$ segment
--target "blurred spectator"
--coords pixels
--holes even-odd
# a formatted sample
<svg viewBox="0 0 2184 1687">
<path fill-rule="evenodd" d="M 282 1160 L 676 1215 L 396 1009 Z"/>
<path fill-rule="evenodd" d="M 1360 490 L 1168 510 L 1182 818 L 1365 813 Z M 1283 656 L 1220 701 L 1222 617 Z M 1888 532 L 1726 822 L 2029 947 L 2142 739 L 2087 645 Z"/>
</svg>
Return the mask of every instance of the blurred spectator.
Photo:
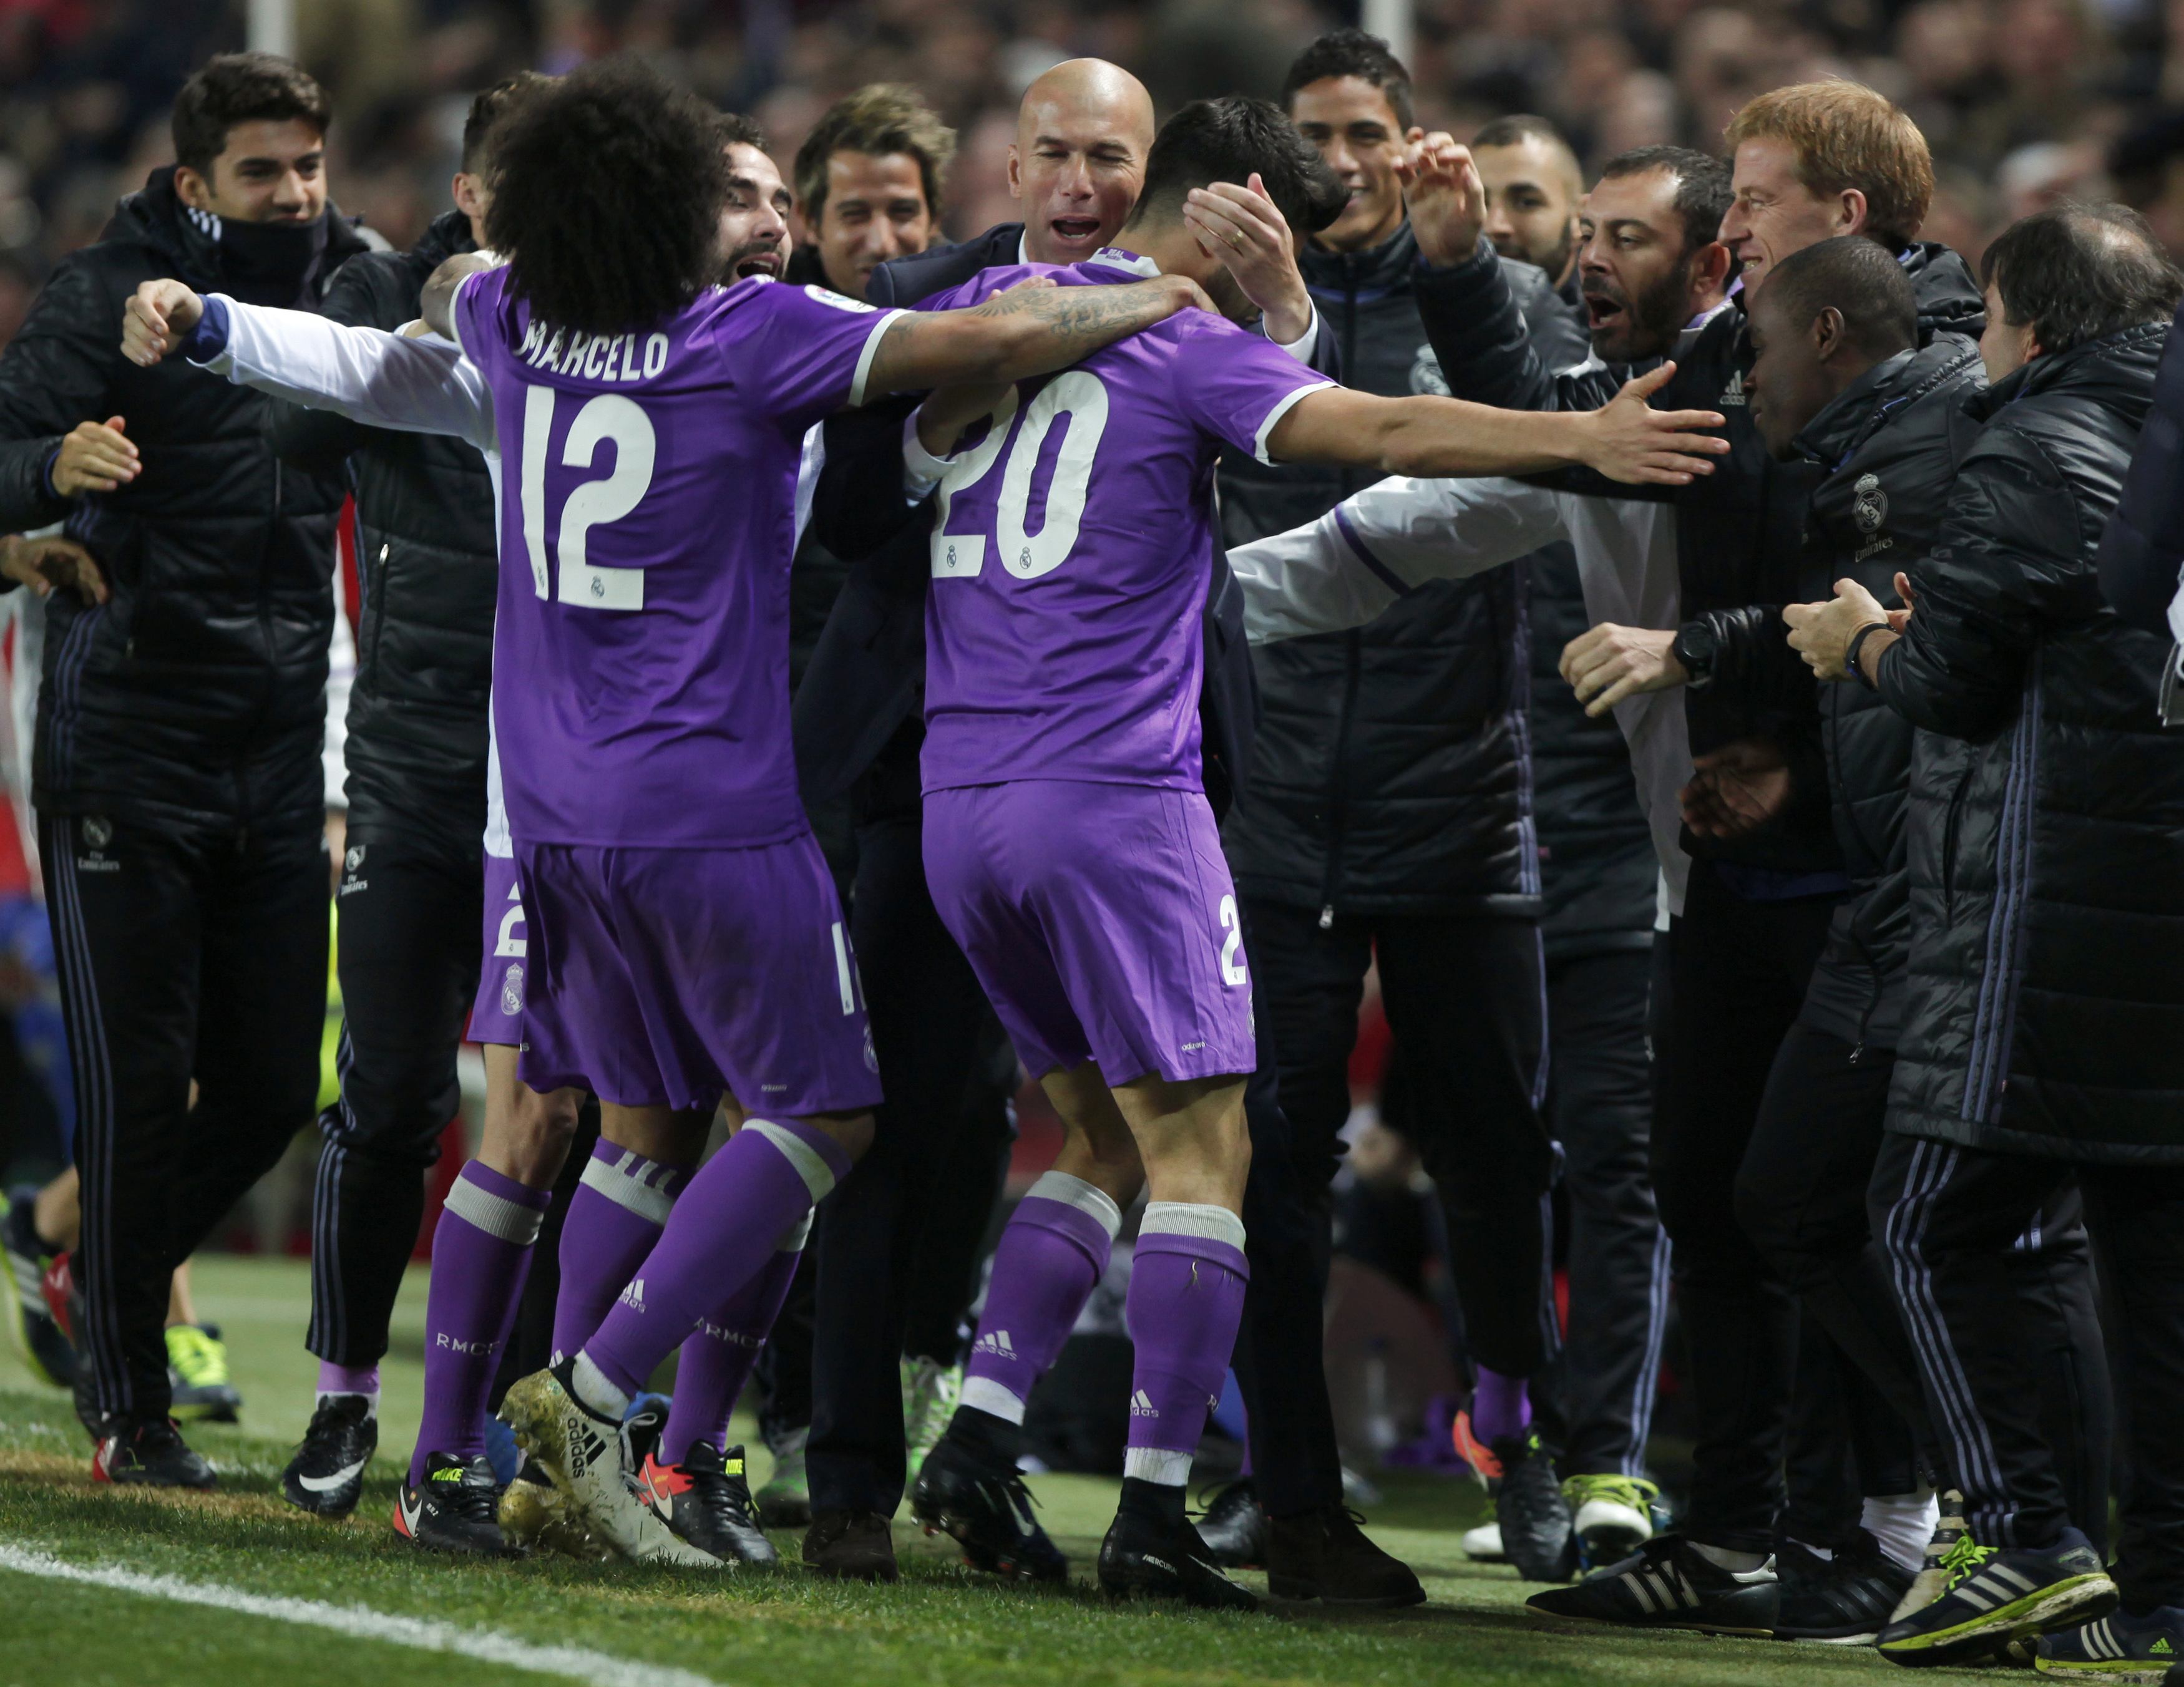
<svg viewBox="0 0 2184 1687">
<path fill-rule="evenodd" d="M 1415 0 L 1420 120 L 1462 134 L 1507 111 L 1539 110 L 1570 133 L 1588 170 L 1619 149 L 1666 141 L 1715 148 L 1727 112 L 1764 87 L 1831 73 L 1866 81 L 1907 105 L 1927 134 L 1942 176 L 1929 234 L 1975 253 L 2008 219 L 2064 198 L 2116 193 L 2145 210 L 2171 247 L 2184 240 L 2184 0 Z M 1296 45 L 1332 22 L 1353 20 L 1355 0 L 296 0 L 302 56 L 344 114 L 332 138 L 344 207 L 399 247 L 415 238 L 453 166 L 463 103 L 476 87 L 524 64 L 556 71 L 604 52 L 633 51 L 728 109 L 752 111 L 786 158 L 829 103 L 866 81 L 916 85 L 965 138 L 967 182 L 991 184 L 1020 91 L 1046 66 L 1076 53 L 1112 58 L 1146 79 L 1163 111 L 1204 93 L 1272 91 Z M 11 331 L 21 281 L 98 235 L 117 198 L 164 159 L 164 107 L 184 75 L 211 52 L 238 45 L 242 8 L 224 0 L 12 0 L 0 6 L 0 337 Z M 995 202 L 972 192 L 952 209 L 947 232 L 960 238 L 1001 214 Z"/>
</svg>

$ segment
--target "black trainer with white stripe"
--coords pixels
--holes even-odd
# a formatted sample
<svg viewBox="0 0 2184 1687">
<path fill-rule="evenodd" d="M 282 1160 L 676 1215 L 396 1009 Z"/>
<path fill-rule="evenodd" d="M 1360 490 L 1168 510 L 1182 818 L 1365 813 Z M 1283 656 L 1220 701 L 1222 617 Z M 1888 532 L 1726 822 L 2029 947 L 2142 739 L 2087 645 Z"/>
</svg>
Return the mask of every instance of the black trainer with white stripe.
<svg viewBox="0 0 2184 1687">
<path fill-rule="evenodd" d="M 1541 1592 L 1527 1600 L 1526 1608 L 1535 1615 L 1565 1620 L 1602 1623 L 1641 1628 L 1668 1628 L 1765 1637 L 1774 1632 L 1779 1613 L 1780 1587 L 1772 1560 L 1757 1570 L 1738 1573 L 1712 1562 L 1680 1534 L 1664 1534 L 1652 1539 L 1633 1556 L 1600 1569 L 1574 1585 Z"/>
<path fill-rule="evenodd" d="M 2118 1595 L 2099 1555 L 2079 1530 L 2067 1528 L 2056 1545 L 2039 1549 L 1997 1550 L 1965 1539 L 1948 1556 L 1949 1583 L 1939 1599 L 1882 1629 L 1876 1648 L 1892 1662 L 1911 1665 L 1939 1664 L 1981 1656 L 2014 1640 L 2079 1625 L 2113 1610 Z"/>
</svg>

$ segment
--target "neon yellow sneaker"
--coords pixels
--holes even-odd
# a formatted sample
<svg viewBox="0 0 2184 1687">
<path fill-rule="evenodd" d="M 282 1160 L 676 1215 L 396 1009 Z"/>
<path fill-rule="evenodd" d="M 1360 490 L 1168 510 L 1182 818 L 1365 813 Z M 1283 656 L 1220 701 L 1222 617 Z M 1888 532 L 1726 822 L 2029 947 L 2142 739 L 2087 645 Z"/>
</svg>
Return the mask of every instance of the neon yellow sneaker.
<svg viewBox="0 0 2184 1687">
<path fill-rule="evenodd" d="M 227 1352 L 217 1325 L 175 1324 L 165 1328 L 171 1394 L 170 1415 L 176 1422 L 237 1422 L 242 1403 L 240 1394 L 231 1383 Z"/>
<path fill-rule="evenodd" d="M 1641 1478 L 1606 1473 L 1574 1475 L 1562 1483 L 1563 1492 L 1573 1514 L 1573 1529 L 1579 1544 L 1581 1565 L 1588 1570 L 1621 1562 L 1637 1551 L 1653 1534 L 1652 1509 L 1660 1496 L 1657 1484 Z"/>
</svg>

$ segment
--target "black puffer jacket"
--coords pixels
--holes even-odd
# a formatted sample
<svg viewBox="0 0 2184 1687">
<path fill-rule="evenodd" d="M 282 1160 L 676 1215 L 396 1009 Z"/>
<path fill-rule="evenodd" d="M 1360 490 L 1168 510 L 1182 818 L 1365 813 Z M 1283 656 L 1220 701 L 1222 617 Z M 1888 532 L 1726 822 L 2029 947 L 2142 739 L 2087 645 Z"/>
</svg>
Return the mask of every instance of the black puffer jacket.
<svg viewBox="0 0 2184 1687">
<path fill-rule="evenodd" d="M 357 669 L 348 712 L 346 754 L 349 831 L 359 840 L 397 830 L 409 840 L 429 839 L 461 862 L 474 861 L 484 825 L 488 721 L 498 560 L 492 485 L 482 455 L 470 444 L 448 437 L 366 428 L 331 414 L 275 400 L 268 408 L 267 438 L 284 462 L 312 472 L 333 472 L 347 459 L 354 475 L 360 585 Z M 392 330 L 419 315 L 422 284 L 449 254 L 475 249 L 466 216 L 453 210 L 437 219 L 410 253 L 362 254 L 343 266 L 329 287 L 320 309 L 337 322 Z"/>
<path fill-rule="evenodd" d="M 2102 595 L 2127 625 L 2168 638 L 2172 637 L 2168 610 L 2184 583 L 2184 337 L 2171 331 L 2157 375 L 2153 405 L 2139 437 L 2117 509 L 2103 536 L 2098 560 Z"/>
<path fill-rule="evenodd" d="M 1990 1149 L 2114 1163 L 2184 1164 L 2184 971 L 2176 964 L 2176 933 L 2184 927 L 2184 737 L 2159 728 L 2155 704 L 2168 639 L 2128 627 L 2100 599 L 2095 558 L 2150 403 L 2168 325 L 2158 323 L 2033 360 L 1972 405 L 1983 425 L 1964 456 L 1931 557 L 1908 570 L 1919 601 L 1905 636 L 1879 662 L 1881 693 L 1918 726 L 1908 827 L 1912 932 L 1910 996 L 1891 1099 L 1890 1127 L 1901 1133 Z"/>
<path fill-rule="evenodd" d="M 1658 409 L 1713 408 L 1724 415 L 1732 449 L 1711 474 L 1681 489 L 1622 486 L 1584 471 L 1553 477 L 1560 487 L 1616 498 L 1659 497 L 1676 503 L 1681 611 L 1687 621 L 1711 611 L 1791 602 L 1815 474 L 1808 465 L 1774 462 L 1750 421 L 1742 383 L 1752 359 L 1739 308 L 1719 312 L 1680 360 L 1677 374 L 1654 401 Z M 1825 793 L 1816 699 L 1809 682 L 1742 691 L 1734 703 L 1712 685 L 1685 691 L 1691 750 L 1699 754 L 1747 736 L 1777 743 L 1791 765 L 1795 797 L 1784 816 L 1733 840 L 1683 834 L 1683 847 L 1695 856 L 1800 877 L 1841 868 Z M 1607 401 L 1635 369 L 1597 365 L 1553 377 L 1549 364 L 1508 331 L 1520 313 L 1491 246 L 1483 240 L 1472 261 L 1429 274 L 1436 348 L 1456 396 L 1515 409 L 1592 409 Z M 1958 257 L 1931 243 L 1912 246 L 1902 257 L 1918 296 L 1921 344 L 1946 333 L 1975 340 L 1984 323 L 1980 289 Z"/>
<path fill-rule="evenodd" d="M 1287 640 L 1254 649 L 1262 710 L 1249 782 L 1223 825 L 1224 842 L 1239 888 L 1247 896 L 1338 913 L 1538 913 L 1540 888 L 1525 717 L 1529 679 L 1524 571 L 1521 565 L 1418 589 L 1363 629 Z M 1306 251 L 1301 264 L 1326 332 L 1336 337 L 1346 385 L 1385 396 L 1445 391 L 1412 286 L 1419 259 L 1407 223 L 1387 243 L 1361 253 Z M 1311 521 L 1378 476 L 1365 471 L 1305 465 L 1273 468 L 1226 454 L 1218 474 L 1226 540 L 1232 547 Z"/>
<path fill-rule="evenodd" d="M 311 303 L 339 264 L 365 248 L 348 224 L 329 209 L 317 259 L 284 299 L 242 287 L 219 238 L 179 203 L 167 169 L 121 203 L 101 242 L 63 259 L 0 362 L 0 531 L 18 531 L 68 517 L 68 531 L 98 559 L 113 593 L 106 605 L 88 609 L 63 593 L 51 599 L 36 754 L 35 800 L 47 812 L 112 814 L 162 826 L 225 829 L 319 812 L 324 805 L 322 747 L 334 528 L 346 488 L 340 475 L 302 473 L 278 461 L 261 437 L 266 398 L 209 376 L 178 358 L 147 370 L 125 360 L 119 348 L 123 303 L 142 280 L 173 276 L 198 288 L 256 292 L 263 303 Z M 70 504 L 47 490 L 44 464 L 71 427 L 118 413 L 142 450 L 142 472 L 131 485 Z"/>
<path fill-rule="evenodd" d="M 1838 578 L 1855 577 L 1885 604 L 1895 603 L 1894 573 L 1912 569 L 1933 549 L 1958 461 L 1977 430 L 1964 406 L 1985 389 L 1985 372 L 1975 348 L 1951 335 L 1876 365 L 1817 415 L 1795 442 L 1799 459 L 1817 472 L 1797 600 L 1826 600 Z M 1801 1016 L 1803 1024 L 1862 1049 L 1894 1050 L 1899 1036 L 1907 986 L 1909 935 L 1905 817 L 1914 733 L 1910 723 L 1863 684 L 1845 682 L 1818 687 L 1831 814 L 1852 893 L 1837 908 Z M 1771 606 L 1716 612 L 1706 617 L 1720 639 L 1716 686 L 1730 703 L 1743 686 L 1814 684 L 1808 670 L 1788 645 L 1780 611 Z"/>
</svg>

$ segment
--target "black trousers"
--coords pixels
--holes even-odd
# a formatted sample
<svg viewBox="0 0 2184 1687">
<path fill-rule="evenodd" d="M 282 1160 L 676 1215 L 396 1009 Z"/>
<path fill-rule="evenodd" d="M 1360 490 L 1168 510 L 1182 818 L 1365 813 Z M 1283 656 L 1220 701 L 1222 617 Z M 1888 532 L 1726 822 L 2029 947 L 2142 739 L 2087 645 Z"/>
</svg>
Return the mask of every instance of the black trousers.
<svg viewBox="0 0 2184 1687">
<path fill-rule="evenodd" d="M 1934 1432 L 1916 1351 L 1902 1315 L 1887 1257 L 1869 1221 L 1868 1192 L 1885 1139 L 1884 1121 L 1895 1055 L 1801 1026 L 1793 1027 L 1780 1048 L 1736 1189 L 1738 1219 L 1802 1301 L 1810 1324 L 1816 1322 L 1845 1361 L 1845 1415 L 1858 1452 L 1862 1494 L 1906 1491 L 1886 1485 L 1903 1465 L 1895 1423 L 1909 1430 L 1921 1465 L 1955 1483 L 1953 1456 Z M 2065 1489 L 2096 1541 L 2104 1538 L 2110 1429 L 2106 1389 L 2086 1395 L 2075 1379 L 2106 1372 L 2081 1204 L 2075 1185 L 2065 1184 L 2048 1199 L 2004 1266 L 2023 1294 L 2037 1298 L 2056 1292 L 2083 1313 L 2060 1321 L 2061 1346 L 2043 1355 L 2040 1394 L 2048 1431 L 2072 1450 L 2062 1464 Z M 1806 1518 L 1793 1516 L 1789 1526 L 1798 1539 L 1823 1543 Z M 1800 1353 L 1799 1411 L 1806 1408 L 1805 1360 Z M 1792 1474 L 1792 1512 L 1799 1511 L 1801 1484 Z"/>
<path fill-rule="evenodd" d="M 2103 1166 L 1962 1147 L 1890 1133 L 1883 1142 L 1871 1184 L 1871 1224 L 1881 1239 L 1921 1365 L 1931 1413 L 1967 1501 L 1967 1522 L 1984 1545 L 2046 1545 L 2069 1523 L 2103 1544 L 2108 1504 L 2109 1380 L 2098 1344 L 2087 1339 L 2099 1322 L 2082 1249 L 2048 1233 L 2042 1219 L 2075 1175 L 2111 1310 L 2120 1414 L 2130 1453 L 2117 1581 L 2133 1608 L 2184 1602 L 2184 1167 Z"/>
<path fill-rule="evenodd" d="M 899 1370 L 924 1239 L 943 1233 L 974 1250 L 987 1233 L 995 1193 L 992 1170 L 1007 1144 L 1006 1105 L 979 1110 L 967 1104 L 989 1008 L 970 966 L 941 922 L 924 880 L 921 816 L 914 811 L 860 826 L 852 935 L 887 1099 L 876 1113 L 873 1146 L 817 1211 L 811 1250 L 813 1309 L 808 1468 L 814 1510 L 874 1510 L 890 1516 L 902 1496 L 906 1458 Z M 793 1335 L 774 1360 L 775 1413 L 794 1422 Z M 983 1169 L 973 1179 L 944 1176 L 959 1150 Z M 951 1283 L 968 1300 L 968 1276 L 951 1269 Z"/>
<path fill-rule="evenodd" d="M 1655 995 L 1656 1107 L 1651 1142 L 1652 1177 L 1661 1221 L 1674 1244 L 1673 1274 L 1686 1338 L 1696 1426 L 1692 1495 L 1683 1527 L 1694 1539 L 1727 1550 L 1769 1551 L 1784 1493 L 1782 1474 L 1797 1350 L 1799 1311 L 1788 1284 L 1736 1220 L 1734 1191 L 1780 1045 L 1796 1019 L 1826 932 L 1833 903 L 1825 898 L 1752 902 L 1733 894 L 1704 860 L 1691 870 L 1685 911 L 1660 941 Z"/>
<path fill-rule="evenodd" d="M 1652 1083 L 1646 1029 L 1652 966 L 1649 949 L 1639 948 L 1549 960 L 1546 970 L 1550 1070 L 1546 1115 L 1563 1155 L 1562 1178 L 1568 1209 L 1568 1322 L 1545 1409 L 1535 1404 L 1544 1439 L 1563 1450 L 1559 1467 L 1566 1475 L 1599 1473 L 1643 1474 L 1668 1310 L 1670 1249 L 1658 1217 L 1648 1167 Z"/>
<path fill-rule="evenodd" d="M 1347 1073 L 1366 972 L 1377 955 L 1384 1004 L 1417 1103 L 1401 1122 L 1413 1137 L 1446 1212 L 1451 1265 L 1471 1350 L 1478 1362 L 1506 1375 L 1539 1374 L 1557 1347 L 1549 1249 L 1555 1150 L 1542 1117 L 1544 976 L 1537 923 L 1525 920 L 1437 916 L 1337 916 L 1323 927 L 1316 911 L 1256 899 L 1249 905 L 1256 1003 L 1261 1021 L 1271 1024 L 1301 1188 L 1318 1207 L 1318 1236 L 1324 1238 L 1350 1100 Z"/>
<path fill-rule="evenodd" d="M 316 1099 L 326 988 L 328 873 L 320 817 L 315 814 L 251 832 L 179 836 L 166 829 L 102 817 L 42 816 L 40 844 L 77 1096 L 76 1164 L 82 1178 L 82 1237 L 75 1265 L 87 1307 L 79 1343 L 92 1367 L 95 1409 L 106 1417 L 136 1420 L 164 1416 L 170 1403 L 164 1328 L 170 1276 L 309 1122 Z"/>
<path fill-rule="evenodd" d="M 412 827 L 352 832 L 336 899 L 339 925 L 336 965 L 343 991 L 343 1023 L 337 1059 L 342 1093 L 320 1118 L 322 1141 L 313 1198 L 312 1312 L 306 1346 L 321 1359 L 358 1367 L 376 1363 L 387 1350 L 389 1318 L 424 1213 L 424 1172 L 437 1160 L 442 1132 L 460 1108 L 456 1054 L 478 983 L 483 871 L 479 853 L 408 840 Z"/>
</svg>

